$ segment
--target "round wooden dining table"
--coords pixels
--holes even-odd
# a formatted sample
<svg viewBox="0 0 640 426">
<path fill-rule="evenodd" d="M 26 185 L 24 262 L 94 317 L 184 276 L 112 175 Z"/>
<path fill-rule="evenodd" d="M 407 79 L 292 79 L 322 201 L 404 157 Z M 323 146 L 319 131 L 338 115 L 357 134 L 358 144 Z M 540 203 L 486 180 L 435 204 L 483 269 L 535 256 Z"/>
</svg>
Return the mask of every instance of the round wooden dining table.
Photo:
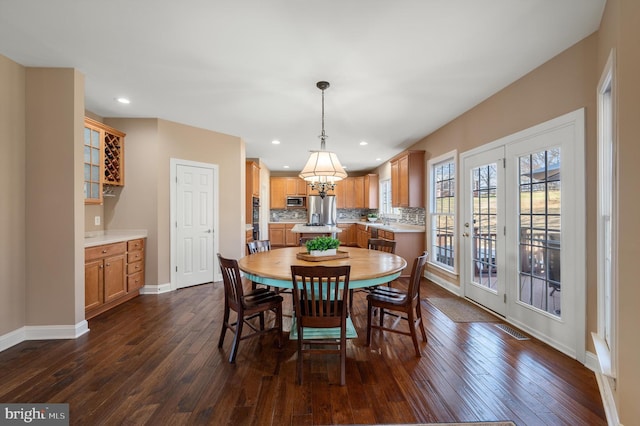
<svg viewBox="0 0 640 426">
<path fill-rule="evenodd" d="M 321 266 L 340 266 L 351 265 L 349 284 L 350 289 L 368 287 L 387 283 L 399 277 L 401 272 L 407 265 L 406 260 L 397 255 L 380 251 L 354 247 L 340 247 L 339 251 L 348 253 L 348 257 L 338 259 L 324 260 L 319 262 L 302 260 L 297 258 L 297 253 L 306 253 L 306 248 L 298 246 L 275 249 L 248 255 L 238 260 L 239 269 L 244 272 L 245 276 L 253 282 L 281 288 L 292 288 L 290 265 Z"/>
</svg>

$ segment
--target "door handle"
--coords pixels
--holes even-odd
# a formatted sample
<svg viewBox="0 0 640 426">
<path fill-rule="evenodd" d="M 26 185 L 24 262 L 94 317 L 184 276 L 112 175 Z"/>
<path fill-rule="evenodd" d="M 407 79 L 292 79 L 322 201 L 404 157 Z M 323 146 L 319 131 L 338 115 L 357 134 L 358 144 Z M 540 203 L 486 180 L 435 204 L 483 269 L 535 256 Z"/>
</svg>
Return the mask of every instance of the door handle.
<svg viewBox="0 0 640 426">
<path fill-rule="evenodd" d="M 212 230 L 210 229 L 209 228 L 208 230 L 204 232 L 208 233 L 212 233 Z"/>
<path fill-rule="evenodd" d="M 465 232 L 461 235 L 463 235 L 463 237 L 468 237 L 469 235 L 469 233 Z"/>
</svg>

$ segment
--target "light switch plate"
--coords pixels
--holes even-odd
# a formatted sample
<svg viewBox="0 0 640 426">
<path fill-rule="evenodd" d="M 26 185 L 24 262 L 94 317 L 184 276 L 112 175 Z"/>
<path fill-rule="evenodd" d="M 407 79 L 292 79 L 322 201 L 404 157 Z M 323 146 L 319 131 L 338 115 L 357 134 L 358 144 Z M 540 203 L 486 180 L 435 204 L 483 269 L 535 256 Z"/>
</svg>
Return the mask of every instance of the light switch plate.
<svg viewBox="0 0 640 426">
<path fill-rule="evenodd" d="M 99 226 L 101 222 L 101 217 L 99 216 L 95 216 L 94 219 L 94 224 L 97 226 Z"/>
</svg>

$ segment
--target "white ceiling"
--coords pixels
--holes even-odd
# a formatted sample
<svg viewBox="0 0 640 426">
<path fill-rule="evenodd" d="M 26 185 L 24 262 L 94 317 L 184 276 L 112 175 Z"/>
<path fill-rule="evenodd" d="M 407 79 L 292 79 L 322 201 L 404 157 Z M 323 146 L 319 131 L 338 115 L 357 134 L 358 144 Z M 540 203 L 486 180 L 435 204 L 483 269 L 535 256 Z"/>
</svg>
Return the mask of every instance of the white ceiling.
<svg viewBox="0 0 640 426">
<path fill-rule="evenodd" d="M 48 67 L 74 67 L 86 75 L 86 108 L 103 117 L 157 117 L 241 137 L 246 143 L 246 157 L 260 157 L 272 171 L 301 170 L 310 151 L 320 148 L 321 94 L 315 82 L 326 79 L 332 85 L 325 93 L 327 149 L 335 151 L 348 172 L 370 170 L 598 29 L 605 0 L 188 0 L 0 0 L 0 53 L 25 66 Z M 124 106 L 114 100 L 123 95 L 132 102 Z M 282 141 L 277 147 L 270 142 L 275 139 Z"/>
</svg>

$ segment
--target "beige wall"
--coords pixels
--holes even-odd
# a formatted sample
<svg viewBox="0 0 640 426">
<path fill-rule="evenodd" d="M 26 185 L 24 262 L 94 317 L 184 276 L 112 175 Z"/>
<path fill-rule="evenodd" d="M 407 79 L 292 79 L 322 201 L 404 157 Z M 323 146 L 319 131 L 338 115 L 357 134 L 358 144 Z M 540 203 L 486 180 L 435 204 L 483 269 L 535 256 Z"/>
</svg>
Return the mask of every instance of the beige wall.
<svg viewBox="0 0 640 426">
<path fill-rule="evenodd" d="M 244 254 L 245 180 L 245 157 L 244 142 L 236 137 L 159 119 L 112 119 L 105 119 L 105 123 L 126 133 L 125 146 L 125 185 L 117 197 L 104 199 L 105 229 L 147 229 L 148 233 L 146 283 L 152 285 L 170 283 L 170 158 L 214 164 L 218 166 L 219 174 L 219 250 L 227 256 L 240 257 Z"/>
<path fill-rule="evenodd" d="M 82 136 L 84 107 L 84 77 L 73 69 L 26 68 L 26 245 L 28 254 L 26 258 L 26 325 L 73 325 L 84 320 L 84 261 L 83 250 L 84 228 L 84 207 L 82 186 L 83 154 Z"/>
<path fill-rule="evenodd" d="M 427 160 L 445 154 L 455 148 L 459 154 L 580 108 L 586 108 L 586 164 L 587 188 L 594 188 L 596 181 L 596 125 L 595 88 L 598 78 L 596 70 L 597 48 L 597 35 L 593 34 L 555 57 L 420 141 L 409 149 L 425 149 Z M 593 330 L 596 325 L 595 240 L 596 225 L 595 220 L 596 199 L 594 191 L 587 191 L 587 271 L 588 329 Z M 430 272 L 459 287 L 459 277 L 431 267 Z"/>
<path fill-rule="evenodd" d="M 19 328 L 26 323 L 26 246 L 25 235 L 26 231 L 25 220 L 26 212 L 25 189 L 25 146 L 26 142 L 25 127 L 25 116 L 26 100 L 25 95 L 26 81 L 25 68 L 0 55 L 0 181 L 4 183 L 0 194 L 0 336 Z"/>
<path fill-rule="evenodd" d="M 640 288 L 635 264 L 640 257 L 640 225 L 638 221 L 640 169 L 637 162 L 640 158 L 640 146 L 638 142 L 640 133 L 640 42 L 640 27 L 637 22 L 640 17 L 640 2 L 628 0 L 608 0 L 601 26 L 598 53 L 598 73 L 602 72 L 603 67 L 611 49 L 615 47 L 617 60 L 616 90 L 617 100 L 617 162 L 619 177 L 618 225 L 620 230 L 617 249 L 618 295 L 617 329 L 618 333 L 617 383 L 616 394 L 619 415 L 621 423 L 627 425 L 636 424 L 640 418 L 640 410 L 638 384 L 640 380 L 640 339 L 638 335 L 638 326 L 640 322 Z"/>
</svg>

